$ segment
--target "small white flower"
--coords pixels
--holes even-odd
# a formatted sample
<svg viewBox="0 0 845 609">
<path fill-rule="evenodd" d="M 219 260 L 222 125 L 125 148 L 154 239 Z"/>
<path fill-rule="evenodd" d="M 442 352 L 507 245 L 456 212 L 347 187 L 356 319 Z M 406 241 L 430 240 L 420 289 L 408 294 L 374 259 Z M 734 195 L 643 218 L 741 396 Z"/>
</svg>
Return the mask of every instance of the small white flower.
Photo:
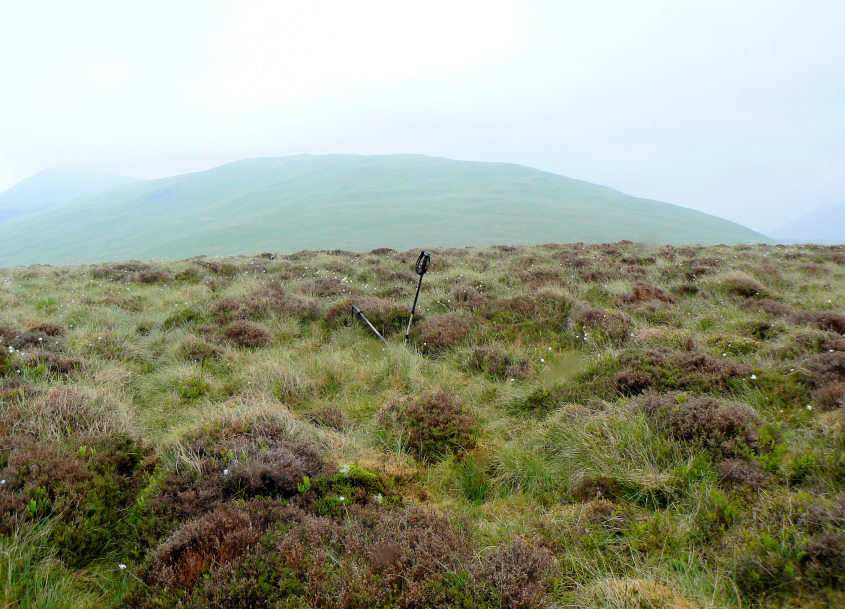
<svg viewBox="0 0 845 609">
<path fill-rule="evenodd" d="M 723 357 L 726 357 L 726 353 L 724 351 L 722 354 Z"/>
<path fill-rule="evenodd" d="M 344 502 L 345 501 L 345 497 L 341 495 L 340 497 L 339 495 L 339 500 L 340 502 Z"/>
<path fill-rule="evenodd" d="M 223 473 L 224 475 L 228 475 L 229 471 L 228 469 L 224 469 Z"/>
<path fill-rule="evenodd" d="M 807 404 L 806 407 L 807 410 L 810 411 L 812 410 L 812 406 L 809 404 Z"/>
<path fill-rule="evenodd" d="M 43 339 L 42 337 L 38 337 L 38 341 L 40 342 L 44 340 Z"/>
<path fill-rule="evenodd" d="M 118 566 L 118 567 L 120 570 L 124 570 L 126 569 L 126 565 L 124 563 L 120 563 Z"/>
<path fill-rule="evenodd" d="M 351 469 L 349 464 L 342 464 L 339 468 L 339 473 L 344 476 L 349 474 L 350 470 Z"/>
<path fill-rule="evenodd" d="M 545 362 L 544 358 L 540 358 L 541 363 L 544 363 Z"/>
<path fill-rule="evenodd" d="M 381 493 L 379 493 L 375 495 L 375 499 L 378 504 L 381 504 L 383 500 L 383 497 Z"/>
<path fill-rule="evenodd" d="M 751 374 L 750 377 L 751 380 L 756 380 L 756 376 L 755 374 Z"/>
<path fill-rule="evenodd" d="M 0 485 L 5 485 L 6 481 L 7 480 L 4 479 L 0 480 Z"/>
</svg>

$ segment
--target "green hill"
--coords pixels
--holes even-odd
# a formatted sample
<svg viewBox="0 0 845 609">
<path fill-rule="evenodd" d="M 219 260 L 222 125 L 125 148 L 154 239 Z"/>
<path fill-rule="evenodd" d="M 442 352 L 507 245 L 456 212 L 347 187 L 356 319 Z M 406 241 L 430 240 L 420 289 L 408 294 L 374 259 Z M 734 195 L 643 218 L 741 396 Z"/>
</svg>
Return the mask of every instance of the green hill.
<svg viewBox="0 0 845 609">
<path fill-rule="evenodd" d="M 339 155 L 248 159 L 201 172 L 128 184 L 79 198 L 63 206 L 0 224 L 0 265 L 39 263 L 63 264 L 133 258 L 177 258 L 200 254 L 223 255 L 261 251 L 289 252 L 305 249 L 369 249 L 377 247 L 462 246 L 502 243 L 520 244 L 569 241 L 601 242 L 623 240 L 680 243 L 731 243 L 768 241 L 763 235 L 719 218 L 669 204 L 636 198 L 604 187 L 517 165 L 458 161 L 414 155 L 368 156 Z"/>
<path fill-rule="evenodd" d="M 134 181 L 134 178 L 101 172 L 54 168 L 45 170 L 20 182 L 13 187 L 0 193 L 0 221 L 10 218 L 36 212 L 55 205 L 65 203 L 77 197 Z"/>
</svg>

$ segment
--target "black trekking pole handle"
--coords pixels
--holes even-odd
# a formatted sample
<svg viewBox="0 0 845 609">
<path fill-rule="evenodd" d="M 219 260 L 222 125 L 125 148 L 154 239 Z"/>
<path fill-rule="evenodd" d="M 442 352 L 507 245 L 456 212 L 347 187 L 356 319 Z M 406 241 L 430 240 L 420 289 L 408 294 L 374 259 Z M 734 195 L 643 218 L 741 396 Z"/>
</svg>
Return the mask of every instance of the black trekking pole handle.
<svg viewBox="0 0 845 609">
<path fill-rule="evenodd" d="M 367 318 L 357 305 L 352 304 L 353 315 L 358 315 L 369 327 L 384 344 L 387 347 L 387 343 L 384 338 Z"/>
<path fill-rule="evenodd" d="M 428 251 L 422 251 L 417 260 L 415 266 L 415 271 L 419 276 L 419 280 L 411 313 L 409 317 L 409 321 L 406 330 L 405 341 L 409 341 L 410 330 L 418 299 L 424 274 L 427 272 L 430 262 L 431 253 Z"/>
</svg>

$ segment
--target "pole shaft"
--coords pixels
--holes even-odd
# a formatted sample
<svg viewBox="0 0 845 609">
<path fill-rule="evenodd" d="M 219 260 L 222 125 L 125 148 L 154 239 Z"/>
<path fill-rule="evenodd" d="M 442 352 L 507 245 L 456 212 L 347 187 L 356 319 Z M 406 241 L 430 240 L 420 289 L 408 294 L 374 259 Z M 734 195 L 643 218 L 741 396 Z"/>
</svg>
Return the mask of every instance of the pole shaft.
<svg viewBox="0 0 845 609">
<path fill-rule="evenodd" d="M 420 276 L 411 312 L 406 330 L 405 340 L 408 340 L 412 321 L 420 292 L 423 275 Z"/>
</svg>

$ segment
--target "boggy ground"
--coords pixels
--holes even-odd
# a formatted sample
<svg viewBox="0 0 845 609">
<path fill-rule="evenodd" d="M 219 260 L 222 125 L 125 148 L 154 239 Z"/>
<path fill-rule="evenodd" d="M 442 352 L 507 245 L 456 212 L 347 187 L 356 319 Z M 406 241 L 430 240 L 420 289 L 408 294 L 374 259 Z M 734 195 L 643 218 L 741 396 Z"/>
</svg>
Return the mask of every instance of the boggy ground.
<svg viewBox="0 0 845 609">
<path fill-rule="evenodd" d="M 434 251 L 411 347 L 400 342 L 417 277 L 411 271 L 417 252 L 304 252 L 291 255 L 0 269 L 0 600 L 1 607 L 732 607 L 831 607 L 845 605 L 845 247 L 650 247 L 619 243 Z M 348 314 L 354 301 L 389 338 L 387 350 Z"/>
</svg>

